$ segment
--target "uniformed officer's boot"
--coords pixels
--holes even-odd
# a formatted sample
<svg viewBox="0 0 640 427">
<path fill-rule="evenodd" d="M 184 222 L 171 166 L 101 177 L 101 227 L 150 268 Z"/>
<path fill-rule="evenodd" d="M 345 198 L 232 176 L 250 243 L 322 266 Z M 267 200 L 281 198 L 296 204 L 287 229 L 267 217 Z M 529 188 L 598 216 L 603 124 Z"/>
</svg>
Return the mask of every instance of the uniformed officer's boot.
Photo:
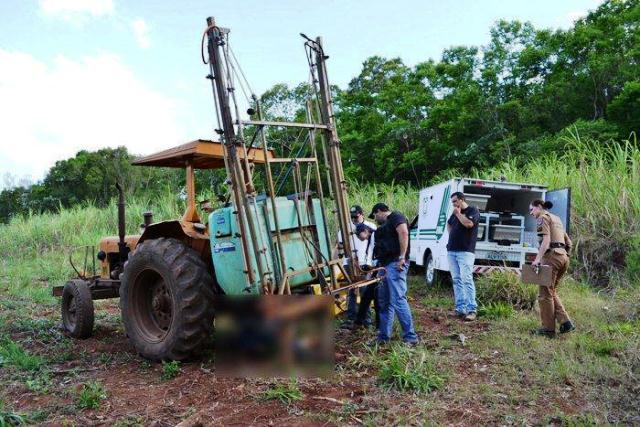
<svg viewBox="0 0 640 427">
<path fill-rule="evenodd" d="M 560 325 L 559 330 L 560 333 L 562 334 L 567 333 L 575 329 L 575 325 L 569 320 Z"/>
<path fill-rule="evenodd" d="M 537 335 L 544 336 L 548 338 L 555 338 L 555 331 L 548 330 L 544 328 L 539 328 L 531 331 L 532 334 Z"/>
</svg>

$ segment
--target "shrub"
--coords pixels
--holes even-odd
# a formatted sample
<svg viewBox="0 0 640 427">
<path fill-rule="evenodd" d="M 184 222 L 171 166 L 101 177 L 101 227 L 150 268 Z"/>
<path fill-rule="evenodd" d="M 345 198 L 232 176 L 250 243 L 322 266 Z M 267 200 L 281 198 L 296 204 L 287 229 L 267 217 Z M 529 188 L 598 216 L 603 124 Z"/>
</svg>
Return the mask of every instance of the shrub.
<svg viewBox="0 0 640 427">
<path fill-rule="evenodd" d="M 437 369 L 435 359 L 424 350 L 415 350 L 402 346 L 396 346 L 392 350 L 386 357 L 380 361 L 378 380 L 383 387 L 400 391 L 410 391 L 426 393 L 439 389 L 445 384 L 445 378 Z"/>
<path fill-rule="evenodd" d="M 294 401 L 301 400 L 304 395 L 299 389 L 297 381 L 293 380 L 289 383 L 284 383 L 278 384 L 265 391 L 262 395 L 263 400 L 278 400 L 283 403 L 287 405 Z"/>
<path fill-rule="evenodd" d="M 490 319 L 498 319 L 507 318 L 513 315 L 515 311 L 512 305 L 501 301 L 494 302 L 484 305 L 480 306 L 478 311 L 478 315 Z"/>
<path fill-rule="evenodd" d="M 622 352 L 624 348 L 621 343 L 610 339 L 599 338 L 588 335 L 580 335 L 576 340 L 575 344 L 577 349 L 603 357 L 608 356 L 612 356 Z"/>
<path fill-rule="evenodd" d="M 36 371 L 40 369 L 44 362 L 43 359 L 38 356 L 32 355 L 27 352 L 18 344 L 9 338 L 0 336 L 0 367 L 5 364 L 8 365 L 12 365 L 21 370 L 28 371 Z"/>
<path fill-rule="evenodd" d="M 106 399 L 107 395 L 105 390 L 102 384 L 96 381 L 94 381 L 87 384 L 84 384 L 79 394 L 78 395 L 76 405 L 81 409 L 95 409 L 99 407 L 102 400 Z"/>
<path fill-rule="evenodd" d="M 637 285 L 640 281 L 640 234 L 636 234 L 630 239 L 629 243 L 629 247 L 625 257 L 625 270 L 627 277 L 632 283 Z"/>
<path fill-rule="evenodd" d="M 172 379 L 176 377 L 180 371 L 180 361 L 172 361 L 168 362 L 163 360 L 162 365 L 162 372 L 161 376 L 162 380 L 168 380 Z"/>
<path fill-rule="evenodd" d="M 25 380 L 25 385 L 27 389 L 33 392 L 45 394 L 49 393 L 52 385 L 52 380 L 48 372 L 44 371 L 33 377 Z"/>
<path fill-rule="evenodd" d="M 14 426 L 25 425 L 27 422 L 24 416 L 15 412 L 9 410 L 4 407 L 4 402 L 0 400 L 0 427 L 9 426 Z"/>
<path fill-rule="evenodd" d="M 537 298 L 537 290 L 535 287 L 523 284 L 518 276 L 511 272 L 494 272 L 487 275 L 481 276 L 476 282 L 477 299 L 482 305 L 487 306 L 500 303 L 510 305 L 514 308 L 527 310 L 532 309 Z"/>
</svg>

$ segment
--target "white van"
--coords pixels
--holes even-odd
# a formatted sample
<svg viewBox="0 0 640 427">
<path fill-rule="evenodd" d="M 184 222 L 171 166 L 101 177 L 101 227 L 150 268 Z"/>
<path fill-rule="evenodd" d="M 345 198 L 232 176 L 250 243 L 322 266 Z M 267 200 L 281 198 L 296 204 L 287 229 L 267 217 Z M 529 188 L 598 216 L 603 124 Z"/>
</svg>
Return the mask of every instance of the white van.
<svg viewBox="0 0 640 427">
<path fill-rule="evenodd" d="M 474 273 L 483 274 L 498 270 L 510 270 L 519 273 L 523 264 L 532 262 L 537 254 L 538 243 L 536 219 L 529 215 L 529 203 L 535 199 L 550 200 L 554 205 L 550 211 L 560 217 L 568 232 L 570 217 L 570 188 L 550 191 L 543 185 L 515 183 L 467 178 L 455 178 L 451 180 L 420 190 L 418 215 L 412 222 L 410 228 L 410 261 L 419 266 L 424 266 L 426 283 L 431 286 L 441 274 L 449 271 L 446 246 L 448 241 L 447 221 L 453 210 L 450 198 L 454 192 L 463 192 L 468 204 L 477 207 L 480 211 L 480 222 L 478 228 Z"/>
</svg>

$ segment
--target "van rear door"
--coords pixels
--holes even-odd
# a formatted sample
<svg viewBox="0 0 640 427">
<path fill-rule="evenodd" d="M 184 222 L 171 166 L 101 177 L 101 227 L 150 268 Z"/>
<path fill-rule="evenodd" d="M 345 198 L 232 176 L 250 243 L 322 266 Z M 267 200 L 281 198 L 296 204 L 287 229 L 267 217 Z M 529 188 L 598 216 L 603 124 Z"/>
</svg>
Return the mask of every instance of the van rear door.
<svg viewBox="0 0 640 427">
<path fill-rule="evenodd" d="M 570 215 L 571 193 L 571 188 L 564 188 L 550 191 L 546 191 L 545 200 L 553 203 L 553 207 L 548 211 L 560 217 L 565 227 L 565 231 L 569 234 L 570 226 Z"/>
</svg>

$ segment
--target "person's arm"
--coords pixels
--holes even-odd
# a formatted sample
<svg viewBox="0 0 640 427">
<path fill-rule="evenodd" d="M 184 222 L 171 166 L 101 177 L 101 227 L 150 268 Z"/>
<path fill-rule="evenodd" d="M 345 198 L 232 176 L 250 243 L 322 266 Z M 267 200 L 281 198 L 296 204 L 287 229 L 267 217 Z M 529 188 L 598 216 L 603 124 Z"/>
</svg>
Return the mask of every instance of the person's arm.
<svg viewBox="0 0 640 427">
<path fill-rule="evenodd" d="M 343 246 L 342 243 L 342 238 L 341 233 L 339 230 L 337 233 L 337 239 L 336 244 L 333 249 L 332 252 L 332 258 L 334 259 L 338 257 L 339 253 Z"/>
<path fill-rule="evenodd" d="M 532 264 L 534 266 L 541 265 L 542 258 L 549 248 L 550 244 L 550 226 L 547 219 L 543 219 L 541 227 L 540 232 L 543 236 L 542 242 L 539 248 L 538 254 Z"/>
<path fill-rule="evenodd" d="M 538 253 L 535 259 L 532 264 L 532 265 L 536 266 L 541 264 L 542 258 L 549 248 L 550 244 L 550 235 L 548 234 L 544 234 L 542 244 L 540 245 Z"/>
<path fill-rule="evenodd" d="M 474 221 L 473 221 L 465 216 L 467 215 L 462 214 L 461 210 L 458 208 L 454 208 L 454 213 L 462 225 L 467 228 L 472 228 L 474 225 Z"/>
<path fill-rule="evenodd" d="M 373 265 L 373 250 L 375 243 L 375 233 L 372 233 L 370 237 L 369 243 L 367 249 L 366 261 L 366 265 L 371 266 Z"/>
<path fill-rule="evenodd" d="M 397 263 L 397 268 L 400 272 L 402 270 L 407 262 L 405 258 L 408 246 L 409 238 L 408 228 L 406 223 L 400 223 L 396 228 L 399 240 L 400 252 L 400 257 Z"/>
<path fill-rule="evenodd" d="M 564 235 L 564 239 L 565 249 L 568 255 L 570 253 L 573 245 L 571 240 L 567 233 L 565 231 Z"/>
</svg>

